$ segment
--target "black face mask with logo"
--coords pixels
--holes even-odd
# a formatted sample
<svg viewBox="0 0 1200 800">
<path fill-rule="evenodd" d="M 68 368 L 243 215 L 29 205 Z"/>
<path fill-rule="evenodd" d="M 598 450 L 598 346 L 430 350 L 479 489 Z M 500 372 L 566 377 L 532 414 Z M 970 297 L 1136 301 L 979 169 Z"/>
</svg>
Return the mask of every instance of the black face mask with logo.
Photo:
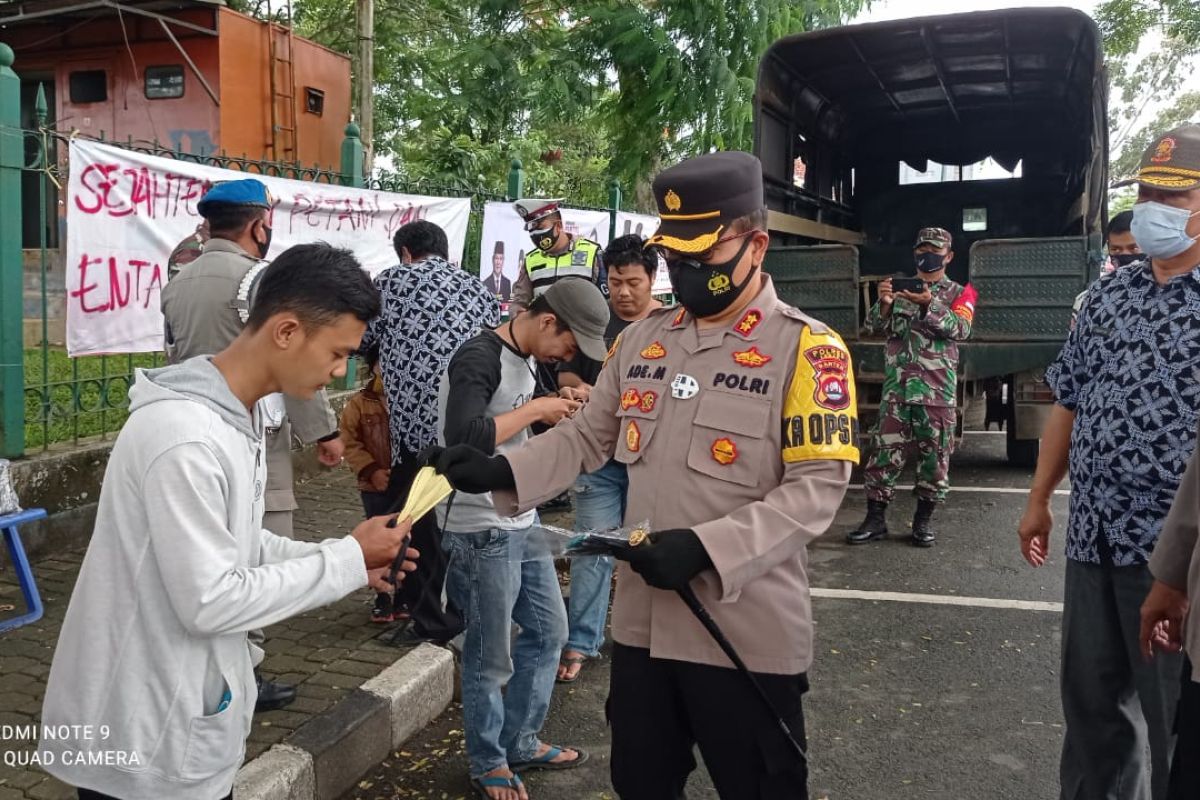
<svg viewBox="0 0 1200 800">
<path fill-rule="evenodd" d="M 732 275 L 752 241 L 753 237 L 747 236 L 736 255 L 726 262 L 715 264 L 707 264 L 688 257 L 673 258 L 667 255 L 666 261 L 673 290 L 681 305 L 698 318 L 712 317 L 725 310 L 737 300 L 757 270 L 756 265 L 739 284 L 733 284 Z"/>
<path fill-rule="evenodd" d="M 914 257 L 915 263 L 918 271 L 926 273 L 931 273 L 936 272 L 944 267 L 945 263 L 945 256 L 939 253 L 933 252 L 918 253 Z"/>
<path fill-rule="evenodd" d="M 543 251 L 549 251 L 557 240 L 554 226 L 545 229 L 530 231 L 530 238 L 536 248 Z"/>
</svg>

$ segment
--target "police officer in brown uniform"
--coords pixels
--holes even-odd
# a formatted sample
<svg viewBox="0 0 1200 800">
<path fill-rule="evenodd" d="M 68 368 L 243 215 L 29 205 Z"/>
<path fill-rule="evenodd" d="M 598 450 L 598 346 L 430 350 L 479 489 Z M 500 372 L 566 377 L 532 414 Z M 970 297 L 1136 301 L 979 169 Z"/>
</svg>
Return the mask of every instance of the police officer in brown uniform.
<svg viewBox="0 0 1200 800">
<path fill-rule="evenodd" d="M 627 525 L 648 519 L 653 530 L 647 543 L 631 549 L 618 575 L 612 627 L 615 640 L 608 714 L 612 729 L 612 780 L 623 800 L 665 800 L 681 797 L 698 747 L 721 798 L 806 798 L 807 766 L 785 739 L 775 719 L 674 591 L 690 585 L 767 692 L 775 709 L 803 742 L 802 696 L 807 689 L 813 635 L 805 546 L 828 528 L 843 497 L 858 452 L 855 394 L 849 352 L 834 331 L 780 300 L 761 266 L 768 244 L 760 162 L 746 153 L 726 152 L 692 158 L 658 175 L 653 187 L 663 225 L 647 244 L 663 248 L 680 307 L 656 311 L 621 334 L 582 411 L 506 456 L 490 458 L 466 446 L 431 454 L 434 465 L 463 491 L 497 490 L 494 501 L 504 514 L 534 507 L 611 458 L 628 465 Z"/>
</svg>

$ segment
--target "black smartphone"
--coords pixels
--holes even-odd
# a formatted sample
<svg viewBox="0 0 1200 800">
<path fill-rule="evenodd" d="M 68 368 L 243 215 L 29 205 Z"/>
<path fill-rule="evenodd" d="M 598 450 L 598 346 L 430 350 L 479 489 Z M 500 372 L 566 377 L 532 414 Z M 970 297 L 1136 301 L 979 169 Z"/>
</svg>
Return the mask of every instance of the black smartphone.
<svg viewBox="0 0 1200 800">
<path fill-rule="evenodd" d="M 892 279 L 892 288 L 893 292 L 910 292 L 920 294 L 926 290 L 926 284 L 924 280 L 918 277 L 896 277 Z"/>
</svg>

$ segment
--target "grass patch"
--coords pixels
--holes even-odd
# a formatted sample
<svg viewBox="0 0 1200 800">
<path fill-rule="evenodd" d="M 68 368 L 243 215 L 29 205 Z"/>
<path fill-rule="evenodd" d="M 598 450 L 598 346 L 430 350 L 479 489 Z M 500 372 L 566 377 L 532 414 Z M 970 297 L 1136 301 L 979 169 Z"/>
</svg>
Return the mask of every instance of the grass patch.
<svg viewBox="0 0 1200 800">
<path fill-rule="evenodd" d="M 44 361 L 42 349 L 34 348 L 24 350 L 26 437 L 26 449 L 36 449 L 57 443 L 68 442 L 118 431 L 128 416 L 128 392 L 134 369 L 161 366 L 165 361 L 162 353 L 112 356 L 90 356 L 71 359 L 63 349 L 47 348 Z"/>
</svg>

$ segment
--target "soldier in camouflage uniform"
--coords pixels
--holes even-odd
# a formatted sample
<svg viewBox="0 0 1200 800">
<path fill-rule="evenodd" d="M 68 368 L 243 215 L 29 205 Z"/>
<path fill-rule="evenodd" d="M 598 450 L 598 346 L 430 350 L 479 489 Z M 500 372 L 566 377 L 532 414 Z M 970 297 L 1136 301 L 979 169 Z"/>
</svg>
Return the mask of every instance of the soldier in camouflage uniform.
<svg viewBox="0 0 1200 800">
<path fill-rule="evenodd" d="M 195 231 L 177 245 L 168 258 L 168 281 L 175 277 L 182 268 L 194 261 L 202 254 L 204 245 L 210 239 L 210 234 L 207 220 L 202 220 Z"/>
<path fill-rule="evenodd" d="M 929 548 L 936 539 L 929 525 L 936 505 L 943 502 L 948 490 L 948 467 L 956 422 L 957 344 L 970 336 L 976 294 L 972 286 L 963 287 L 945 277 L 945 268 L 953 258 L 950 233 L 938 227 L 921 229 L 913 251 L 918 273 L 927 285 L 923 292 L 893 292 L 891 278 L 879 283 L 879 300 L 868 313 L 867 326 L 874 332 L 887 333 L 885 374 L 879 417 L 863 462 L 868 509 L 864 522 L 846 538 L 856 545 L 887 536 L 885 513 L 897 479 L 914 447 L 918 455 L 915 493 L 919 501 L 912 525 L 912 545 Z"/>
</svg>

